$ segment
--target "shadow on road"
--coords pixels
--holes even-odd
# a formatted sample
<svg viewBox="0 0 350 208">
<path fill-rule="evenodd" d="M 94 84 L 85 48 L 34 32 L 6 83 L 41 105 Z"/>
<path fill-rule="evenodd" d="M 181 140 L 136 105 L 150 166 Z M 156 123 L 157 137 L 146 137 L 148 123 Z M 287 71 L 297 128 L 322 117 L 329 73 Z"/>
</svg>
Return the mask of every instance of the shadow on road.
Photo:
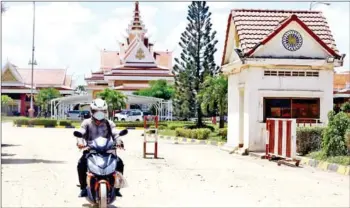
<svg viewBox="0 0 350 208">
<path fill-rule="evenodd" d="M 2 153 L 1 152 L 1 157 L 5 157 L 10 156 L 8 157 L 12 156 L 15 156 L 16 154 Z"/>
<path fill-rule="evenodd" d="M 30 164 L 37 163 L 54 164 L 63 164 L 66 162 L 62 161 L 49 160 L 35 159 L 14 159 L 4 158 L 6 159 L 1 159 L 2 164 Z"/>
<path fill-rule="evenodd" d="M 1 144 L 2 149 L 3 147 L 7 147 L 18 146 L 22 146 L 21 145 L 11 144 Z"/>
<path fill-rule="evenodd" d="M 88 208 L 97 208 L 97 205 L 93 206 L 95 205 L 88 204 L 86 203 L 81 205 L 83 206 L 81 207 Z M 109 205 L 106 207 L 111 208 L 119 208 L 117 206 L 113 205 Z"/>
</svg>

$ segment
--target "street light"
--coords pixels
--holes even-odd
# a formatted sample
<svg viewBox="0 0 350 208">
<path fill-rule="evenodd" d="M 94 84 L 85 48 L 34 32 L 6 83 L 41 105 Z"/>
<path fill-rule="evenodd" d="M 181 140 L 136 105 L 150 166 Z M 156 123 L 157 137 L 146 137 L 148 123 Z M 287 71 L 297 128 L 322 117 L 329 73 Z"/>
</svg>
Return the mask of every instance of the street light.
<svg viewBox="0 0 350 208">
<path fill-rule="evenodd" d="M 311 11 L 314 6 L 318 4 L 322 4 L 328 6 L 332 5 L 331 4 L 326 2 L 310 2 L 309 10 Z"/>
<path fill-rule="evenodd" d="M 34 110 L 35 112 L 33 105 L 33 85 L 34 69 L 34 65 L 37 65 L 36 60 L 34 60 L 34 56 L 35 48 L 34 44 L 35 30 L 35 2 L 33 2 L 33 29 L 32 46 L 32 58 L 29 64 L 31 64 L 31 94 L 30 105 L 30 109 L 28 110 L 29 114 L 29 115 L 32 119 L 34 116 Z"/>
</svg>

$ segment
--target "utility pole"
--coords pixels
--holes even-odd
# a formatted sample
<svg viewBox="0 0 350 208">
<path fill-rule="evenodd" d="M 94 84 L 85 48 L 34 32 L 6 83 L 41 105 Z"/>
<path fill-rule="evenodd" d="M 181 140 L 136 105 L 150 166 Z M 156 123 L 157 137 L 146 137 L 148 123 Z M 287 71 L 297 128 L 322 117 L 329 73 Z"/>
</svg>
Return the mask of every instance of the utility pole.
<svg viewBox="0 0 350 208">
<path fill-rule="evenodd" d="M 35 112 L 33 104 L 33 96 L 34 92 L 33 91 L 34 85 L 33 81 L 34 73 L 34 65 L 37 65 L 36 61 L 34 59 L 35 45 L 34 47 L 35 41 L 34 43 L 35 37 L 35 2 L 33 2 L 33 29 L 32 46 L 32 58 L 29 64 L 31 64 L 31 92 L 30 105 L 30 109 L 28 110 L 29 114 L 29 117 L 33 118 L 34 116 L 34 112 Z"/>
</svg>

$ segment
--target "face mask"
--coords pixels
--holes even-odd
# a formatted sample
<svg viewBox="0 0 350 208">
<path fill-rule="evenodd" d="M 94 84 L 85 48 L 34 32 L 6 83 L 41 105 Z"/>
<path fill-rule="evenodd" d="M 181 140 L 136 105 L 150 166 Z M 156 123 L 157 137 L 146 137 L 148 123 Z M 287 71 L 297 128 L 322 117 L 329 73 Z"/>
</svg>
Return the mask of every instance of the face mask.
<svg viewBox="0 0 350 208">
<path fill-rule="evenodd" d="M 99 111 L 93 114 L 93 115 L 95 119 L 99 120 L 103 120 L 105 117 L 105 113 L 103 112 Z"/>
</svg>

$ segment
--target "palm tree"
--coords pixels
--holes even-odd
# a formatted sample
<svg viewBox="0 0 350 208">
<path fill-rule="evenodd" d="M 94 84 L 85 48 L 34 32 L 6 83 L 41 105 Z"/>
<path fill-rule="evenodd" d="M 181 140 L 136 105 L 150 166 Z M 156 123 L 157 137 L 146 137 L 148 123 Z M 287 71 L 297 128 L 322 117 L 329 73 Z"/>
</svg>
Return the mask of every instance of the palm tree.
<svg viewBox="0 0 350 208">
<path fill-rule="evenodd" d="M 113 110 L 121 109 L 126 107 L 127 96 L 122 93 L 118 91 L 107 88 L 106 88 L 101 92 L 96 95 L 106 101 L 108 105 L 108 110 L 110 118 L 111 117 L 113 116 L 112 114 Z"/>
<path fill-rule="evenodd" d="M 48 111 L 48 107 L 49 103 L 52 99 L 57 98 L 61 96 L 59 91 L 57 89 L 53 88 L 44 88 L 46 89 L 41 89 L 37 95 L 35 95 L 35 101 L 41 108 L 41 110 L 46 109 L 44 110 Z"/>
<path fill-rule="evenodd" d="M 228 82 L 227 78 L 223 75 L 217 75 L 219 76 L 212 77 L 208 76 L 202 84 L 202 90 L 199 95 L 199 99 L 201 103 L 201 107 L 204 112 L 207 113 L 208 106 L 210 111 L 214 111 L 217 106 L 217 109 L 219 113 L 220 119 L 220 123 L 219 128 L 224 128 L 224 116 L 227 111 L 227 104 L 228 86 Z"/>
</svg>

